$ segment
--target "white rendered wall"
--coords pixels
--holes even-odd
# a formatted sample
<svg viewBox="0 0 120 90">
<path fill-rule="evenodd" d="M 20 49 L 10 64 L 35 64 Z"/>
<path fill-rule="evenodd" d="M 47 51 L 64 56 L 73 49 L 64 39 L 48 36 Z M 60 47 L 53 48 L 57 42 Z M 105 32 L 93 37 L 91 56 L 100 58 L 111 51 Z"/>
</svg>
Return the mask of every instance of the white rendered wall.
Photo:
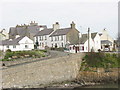
<svg viewBox="0 0 120 90">
<path fill-rule="evenodd" d="M 101 40 L 99 34 L 97 33 L 95 38 L 94 39 L 94 48 L 95 52 L 98 52 L 98 49 L 101 49 Z"/>
<path fill-rule="evenodd" d="M 53 41 L 52 40 L 50 40 L 51 41 L 51 48 L 53 43 L 53 47 L 55 47 L 56 42 L 57 43 L 57 46 L 59 48 L 59 47 L 62 47 L 62 43 L 63 43 L 63 47 L 65 47 L 66 44 L 66 35 L 63 35 L 63 40 L 61 40 L 61 36 L 59 36 L 59 40 L 57 40 L 55 41 L 55 37 L 57 37 L 58 38 L 58 36 L 53 36 Z M 50 39 L 51 39 L 51 38 Z"/>
</svg>

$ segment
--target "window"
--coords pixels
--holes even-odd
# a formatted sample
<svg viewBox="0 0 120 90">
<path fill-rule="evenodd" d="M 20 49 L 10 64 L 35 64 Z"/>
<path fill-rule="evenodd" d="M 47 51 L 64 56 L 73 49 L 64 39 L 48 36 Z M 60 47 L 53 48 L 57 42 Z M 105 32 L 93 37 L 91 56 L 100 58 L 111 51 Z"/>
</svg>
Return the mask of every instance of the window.
<svg viewBox="0 0 120 90">
<path fill-rule="evenodd" d="M 47 46 L 47 42 L 45 42 L 46 47 Z"/>
<path fill-rule="evenodd" d="M 78 46 L 77 49 L 78 52 L 80 50 Z"/>
<path fill-rule="evenodd" d="M 55 41 L 57 41 L 57 37 L 55 35 Z"/>
<path fill-rule="evenodd" d="M 61 42 L 63 40 L 63 36 L 61 36 Z"/>
<path fill-rule="evenodd" d="M 40 45 L 41 47 L 41 42 Z"/>
<path fill-rule="evenodd" d="M 53 43 L 52 46 L 53 48 Z"/>
<path fill-rule="evenodd" d="M 40 42 L 41 40 L 41 35 L 39 38 Z"/>
<path fill-rule="evenodd" d="M 8 46 L 5 47 L 9 48 L 9 44 Z"/>
<path fill-rule="evenodd" d="M 16 45 L 13 45 L 13 48 L 16 48 Z"/>
<path fill-rule="evenodd" d="M 63 44 L 62 42 L 62 46 L 63 48 Z"/>
<path fill-rule="evenodd" d="M 45 40 L 47 40 L 47 36 L 45 36 Z"/>
<path fill-rule="evenodd" d="M 38 41 L 38 37 L 36 37 L 36 41 Z"/>
<path fill-rule="evenodd" d="M 44 47 L 44 43 L 42 43 L 42 47 Z"/>
<path fill-rule="evenodd" d="M 84 50 L 84 46 L 82 46 L 82 50 Z"/>
<path fill-rule="evenodd" d="M 25 45 L 25 48 L 28 48 L 28 45 Z"/>
<path fill-rule="evenodd" d="M 41 36 L 41 40 L 43 40 L 43 36 Z"/>
</svg>

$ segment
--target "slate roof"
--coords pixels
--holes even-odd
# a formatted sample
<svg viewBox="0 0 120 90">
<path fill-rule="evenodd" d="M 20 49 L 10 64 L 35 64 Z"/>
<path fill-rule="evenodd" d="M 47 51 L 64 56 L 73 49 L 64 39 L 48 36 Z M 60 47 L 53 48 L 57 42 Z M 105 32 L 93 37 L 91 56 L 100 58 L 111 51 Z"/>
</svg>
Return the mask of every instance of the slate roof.
<svg viewBox="0 0 120 90">
<path fill-rule="evenodd" d="M 101 40 L 101 44 L 108 44 L 106 45 L 112 44 L 112 42 L 108 40 Z"/>
<path fill-rule="evenodd" d="M 54 32 L 50 35 L 50 37 L 53 36 L 65 35 L 71 30 L 73 29 L 70 28 L 62 28 L 64 29 L 59 29 Z"/>
<path fill-rule="evenodd" d="M 91 38 L 94 39 L 97 33 L 98 32 L 94 33 L 91 33 Z"/>
<path fill-rule="evenodd" d="M 87 34 L 82 34 L 82 37 L 80 39 L 80 44 L 84 44 L 87 40 L 88 39 Z M 98 32 L 94 33 L 91 33 L 91 38 L 94 39 L 97 33 Z"/>
<path fill-rule="evenodd" d="M 34 36 L 35 34 L 39 32 L 39 28 L 42 27 L 45 29 L 48 27 L 45 25 L 39 25 L 41 26 L 35 25 L 37 26 L 21 26 L 11 27 L 9 33 L 10 36 L 17 36 L 15 35 L 25 36 L 29 34 L 29 33 Z"/>
<path fill-rule="evenodd" d="M 18 42 L 24 37 L 19 37 L 15 39 L 8 39 L 0 41 L 0 45 L 19 45 L 19 43 Z"/>
<path fill-rule="evenodd" d="M 52 28 L 48 28 L 50 29 L 45 29 L 38 32 L 35 36 L 39 36 L 48 35 L 54 31 Z"/>
<path fill-rule="evenodd" d="M 82 37 L 80 39 L 80 44 L 84 44 L 87 40 L 87 34 L 82 34 Z"/>
</svg>

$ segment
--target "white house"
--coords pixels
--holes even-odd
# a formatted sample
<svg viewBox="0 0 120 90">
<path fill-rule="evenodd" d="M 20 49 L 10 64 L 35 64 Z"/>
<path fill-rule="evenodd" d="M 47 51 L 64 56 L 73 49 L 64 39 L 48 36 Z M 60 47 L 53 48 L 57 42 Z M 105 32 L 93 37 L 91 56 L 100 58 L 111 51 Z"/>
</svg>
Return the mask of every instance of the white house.
<svg viewBox="0 0 120 90">
<path fill-rule="evenodd" d="M 49 29 L 46 29 L 39 31 L 39 33 L 35 35 L 34 40 L 36 45 L 38 45 L 38 49 L 45 49 L 46 45 L 48 47 L 58 48 L 63 47 L 67 47 L 67 44 L 77 44 L 79 41 L 79 32 L 75 27 L 74 21 L 73 23 L 72 21 L 71 27 L 67 28 L 60 28 L 60 26 L 58 22 L 57 21 L 54 25 L 53 23 L 53 28 Z"/>
<path fill-rule="evenodd" d="M 40 31 L 39 30 L 39 34 L 38 32 L 34 37 L 34 44 L 37 45 L 37 49 L 45 49 L 45 47 L 53 47 L 51 45 L 51 41 L 49 35 L 50 37 L 50 35 L 53 31 L 53 29 L 44 29 Z"/>
<path fill-rule="evenodd" d="M 82 34 L 80 38 L 79 43 L 75 45 L 69 45 L 69 52 L 74 53 L 84 52 L 88 52 L 88 48 L 90 53 L 90 51 L 97 52 L 98 52 L 99 49 L 101 49 L 101 44 L 100 37 L 98 33 L 90 33 L 89 38 L 89 49 L 88 46 L 88 34 Z"/>
<path fill-rule="evenodd" d="M 114 47 L 114 40 L 108 33 L 106 29 L 104 29 L 101 34 L 98 35 L 100 35 L 101 43 L 101 50 L 103 51 L 107 51 L 105 50 L 109 51 L 112 51 Z"/>
<path fill-rule="evenodd" d="M 16 38 L 14 39 L 10 39 L 2 40 L 0 43 L 0 50 L 5 51 L 9 49 L 12 51 L 17 51 L 30 50 L 34 49 L 34 45 L 33 41 L 26 36 L 22 37 L 16 36 Z"/>
</svg>

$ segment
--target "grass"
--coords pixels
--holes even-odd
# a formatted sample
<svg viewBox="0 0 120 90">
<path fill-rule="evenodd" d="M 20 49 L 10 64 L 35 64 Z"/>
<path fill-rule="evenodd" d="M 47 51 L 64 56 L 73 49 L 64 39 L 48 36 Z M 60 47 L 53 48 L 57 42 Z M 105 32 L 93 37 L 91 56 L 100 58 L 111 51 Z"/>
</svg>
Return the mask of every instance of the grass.
<svg viewBox="0 0 120 90">
<path fill-rule="evenodd" d="M 3 54 L 3 53 L 0 49 L 0 56 L 4 55 Z"/>
<path fill-rule="evenodd" d="M 96 53 L 92 52 L 90 53 L 86 53 L 85 57 L 83 58 L 83 62 L 82 62 L 80 70 L 89 71 L 90 71 L 91 66 L 93 68 L 106 68 L 104 69 L 112 68 L 116 68 L 120 67 L 120 57 L 116 54 L 102 53 Z"/>
<path fill-rule="evenodd" d="M 34 58 L 38 58 L 47 56 L 45 55 L 46 51 L 40 50 L 34 50 L 30 51 L 7 51 L 4 57 L 5 58 L 1 60 L 4 61 L 11 61 L 15 60 L 19 58 L 31 58 L 29 57 Z M 13 59 L 13 57 L 14 57 L 14 58 Z"/>
</svg>

